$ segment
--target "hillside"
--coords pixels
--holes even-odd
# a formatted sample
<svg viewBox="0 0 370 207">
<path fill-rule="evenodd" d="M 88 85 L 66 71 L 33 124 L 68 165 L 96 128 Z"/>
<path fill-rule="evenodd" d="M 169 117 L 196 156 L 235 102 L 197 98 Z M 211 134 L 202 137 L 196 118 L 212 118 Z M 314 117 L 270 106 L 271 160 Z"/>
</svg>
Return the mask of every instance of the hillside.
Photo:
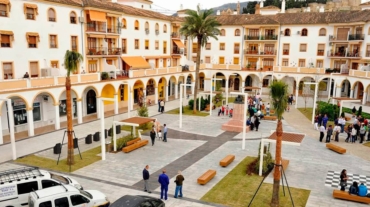
<svg viewBox="0 0 370 207">
<path fill-rule="evenodd" d="M 226 10 L 229 8 L 233 11 L 237 8 L 237 3 L 226 3 L 228 4 L 224 4 L 220 6 L 212 8 L 215 13 L 219 10 L 221 11 Z M 249 2 L 240 2 L 240 6 L 241 10 L 240 12 L 242 12 L 242 8 L 245 7 L 247 7 L 248 3 Z"/>
</svg>

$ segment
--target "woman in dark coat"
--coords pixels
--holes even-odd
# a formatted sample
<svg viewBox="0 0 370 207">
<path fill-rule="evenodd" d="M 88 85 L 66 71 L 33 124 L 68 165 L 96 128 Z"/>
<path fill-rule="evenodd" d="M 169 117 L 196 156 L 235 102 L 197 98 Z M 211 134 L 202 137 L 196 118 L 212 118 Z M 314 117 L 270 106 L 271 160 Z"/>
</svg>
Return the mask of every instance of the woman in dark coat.
<svg viewBox="0 0 370 207">
<path fill-rule="evenodd" d="M 152 143 L 152 147 L 154 144 L 156 136 L 156 131 L 155 133 L 154 128 L 152 128 L 152 130 L 150 132 L 150 136 Z"/>
<path fill-rule="evenodd" d="M 343 169 L 340 176 L 340 185 L 341 189 L 339 190 L 344 191 L 345 191 L 345 188 L 347 184 L 348 177 L 345 169 Z"/>
<path fill-rule="evenodd" d="M 254 125 L 256 129 L 257 132 L 258 130 L 258 128 L 260 123 L 259 118 L 258 116 L 254 116 L 255 120 L 254 118 Z"/>
</svg>

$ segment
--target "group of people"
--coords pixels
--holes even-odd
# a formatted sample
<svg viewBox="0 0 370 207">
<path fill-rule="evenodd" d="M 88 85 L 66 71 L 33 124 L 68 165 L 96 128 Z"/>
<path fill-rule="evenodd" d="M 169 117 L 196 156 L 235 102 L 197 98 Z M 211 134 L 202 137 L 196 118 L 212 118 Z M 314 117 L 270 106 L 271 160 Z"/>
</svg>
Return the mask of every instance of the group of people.
<svg viewBox="0 0 370 207">
<path fill-rule="evenodd" d="M 350 187 L 349 190 L 349 194 L 357 195 L 360 196 L 364 197 L 367 196 L 367 192 L 368 192 L 367 188 L 364 183 L 361 183 L 359 186 L 358 184 L 355 180 Z M 343 169 L 340 176 L 340 189 L 341 191 L 345 191 L 345 187 L 347 186 L 347 182 L 348 178 L 346 169 Z"/>
<path fill-rule="evenodd" d="M 150 132 L 150 137 L 152 142 L 152 146 L 154 146 L 155 140 L 157 137 L 160 140 L 164 141 L 162 142 L 167 142 L 167 135 L 168 129 L 166 124 L 163 125 L 163 138 L 162 135 L 162 131 L 161 126 L 159 121 L 155 121 L 154 119 L 153 123 L 152 128 Z"/>
<path fill-rule="evenodd" d="M 219 110 L 218 115 L 218 116 L 222 116 L 220 115 L 225 116 L 225 115 L 227 116 L 232 117 L 233 111 L 233 110 L 231 107 L 230 109 L 228 105 L 225 105 L 227 106 L 222 105 Z"/>
<path fill-rule="evenodd" d="M 370 125 L 367 119 L 364 119 L 361 115 L 359 116 L 354 118 L 354 119 L 353 123 L 347 126 L 347 137 L 345 141 L 348 142 L 355 143 L 359 138 L 359 143 L 363 143 L 363 142 L 365 139 L 366 133 L 368 133 L 367 136 L 367 140 L 365 141 L 370 141 L 370 130 L 369 132 Z"/>
<path fill-rule="evenodd" d="M 158 112 L 159 112 L 163 113 L 164 111 L 164 109 L 165 103 L 163 99 L 159 99 L 158 102 Z"/>
<path fill-rule="evenodd" d="M 168 199 L 168 194 L 167 196 L 169 183 L 169 178 L 167 174 L 165 169 L 163 169 L 161 175 L 159 175 L 158 180 L 161 186 L 161 197 L 159 198 L 166 200 Z M 183 183 L 185 179 L 180 170 L 178 173 L 174 182 L 175 182 L 176 186 L 174 198 L 181 197 L 183 197 L 182 188 Z M 151 193 L 149 183 L 150 176 L 149 169 L 149 165 L 146 165 L 142 173 L 143 174 L 144 186 L 144 191 L 150 193 Z"/>
</svg>

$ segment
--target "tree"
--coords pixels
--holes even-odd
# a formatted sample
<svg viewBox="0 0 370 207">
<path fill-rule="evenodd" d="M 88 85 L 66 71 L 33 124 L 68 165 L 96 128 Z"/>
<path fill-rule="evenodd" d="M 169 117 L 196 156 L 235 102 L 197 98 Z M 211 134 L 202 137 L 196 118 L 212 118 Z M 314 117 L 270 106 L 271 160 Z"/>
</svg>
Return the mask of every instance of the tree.
<svg viewBox="0 0 370 207">
<path fill-rule="evenodd" d="M 277 137 L 276 142 L 275 163 L 280 166 L 281 163 L 281 155 L 282 139 L 283 129 L 282 122 L 283 114 L 287 106 L 288 87 L 286 83 L 282 81 L 275 81 L 269 86 L 270 90 L 270 98 L 276 114 L 278 119 L 277 123 L 276 132 Z M 279 206 L 279 199 L 280 171 L 280 167 L 275 166 L 274 170 L 273 189 L 272 198 L 270 206 L 275 207 Z"/>
<path fill-rule="evenodd" d="M 220 30 L 217 28 L 221 25 L 213 14 L 213 9 L 205 10 L 200 10 L 198 5 L 197 11 L 191 10 L 187 10 L 186 13 L 189 16 L 186 16 L 184 21 L 180 29 L 180 33 L 185 36 L 190 37 L 192 40 L 197 39 L 197 51 L 196 66 L 195 79 L 194 96 L 194 100 L 197 100 L 198 90 L 199 74 L 201 51 L 201 47 L 205 46 L 209 38 L 213 38 L 218 40 L 217 36 L 220 34 Z M 196 114 L 196 104 L 193 104 L 193 113 Z"/>
<path fill-rule="evenodd" d="M 65 84 L 66 89 L 67 121 L 67 127 L 68 147 L 67 160 L 67 164 L 71 165 L 74 164 L 74 156 L 73 137 L 73 125 L 72 112 L 71 105 L 72 107 L 71 98 L 71 86 L 70 74 L 78 70 L 78 67 L 79 63 L 83 61 L 83 57 L 80 53 L 72 51 L 67 50 L 64 57 L 64 66 L 67 71 L 66 81 Z"/>
</svg>

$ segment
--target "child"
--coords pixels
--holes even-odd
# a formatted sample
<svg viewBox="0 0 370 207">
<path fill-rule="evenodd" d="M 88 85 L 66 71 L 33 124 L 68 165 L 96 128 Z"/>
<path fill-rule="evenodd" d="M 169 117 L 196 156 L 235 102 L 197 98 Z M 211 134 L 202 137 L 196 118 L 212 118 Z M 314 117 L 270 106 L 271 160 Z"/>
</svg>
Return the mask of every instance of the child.
<svg viewBox="0 0 370 207">
<path fill-rule="evenodd" d="M 159 130 L 158 135 L 159 140 L 164 139 L 162 138 L 162 134 L 161 130 Z"/>
</svg>

